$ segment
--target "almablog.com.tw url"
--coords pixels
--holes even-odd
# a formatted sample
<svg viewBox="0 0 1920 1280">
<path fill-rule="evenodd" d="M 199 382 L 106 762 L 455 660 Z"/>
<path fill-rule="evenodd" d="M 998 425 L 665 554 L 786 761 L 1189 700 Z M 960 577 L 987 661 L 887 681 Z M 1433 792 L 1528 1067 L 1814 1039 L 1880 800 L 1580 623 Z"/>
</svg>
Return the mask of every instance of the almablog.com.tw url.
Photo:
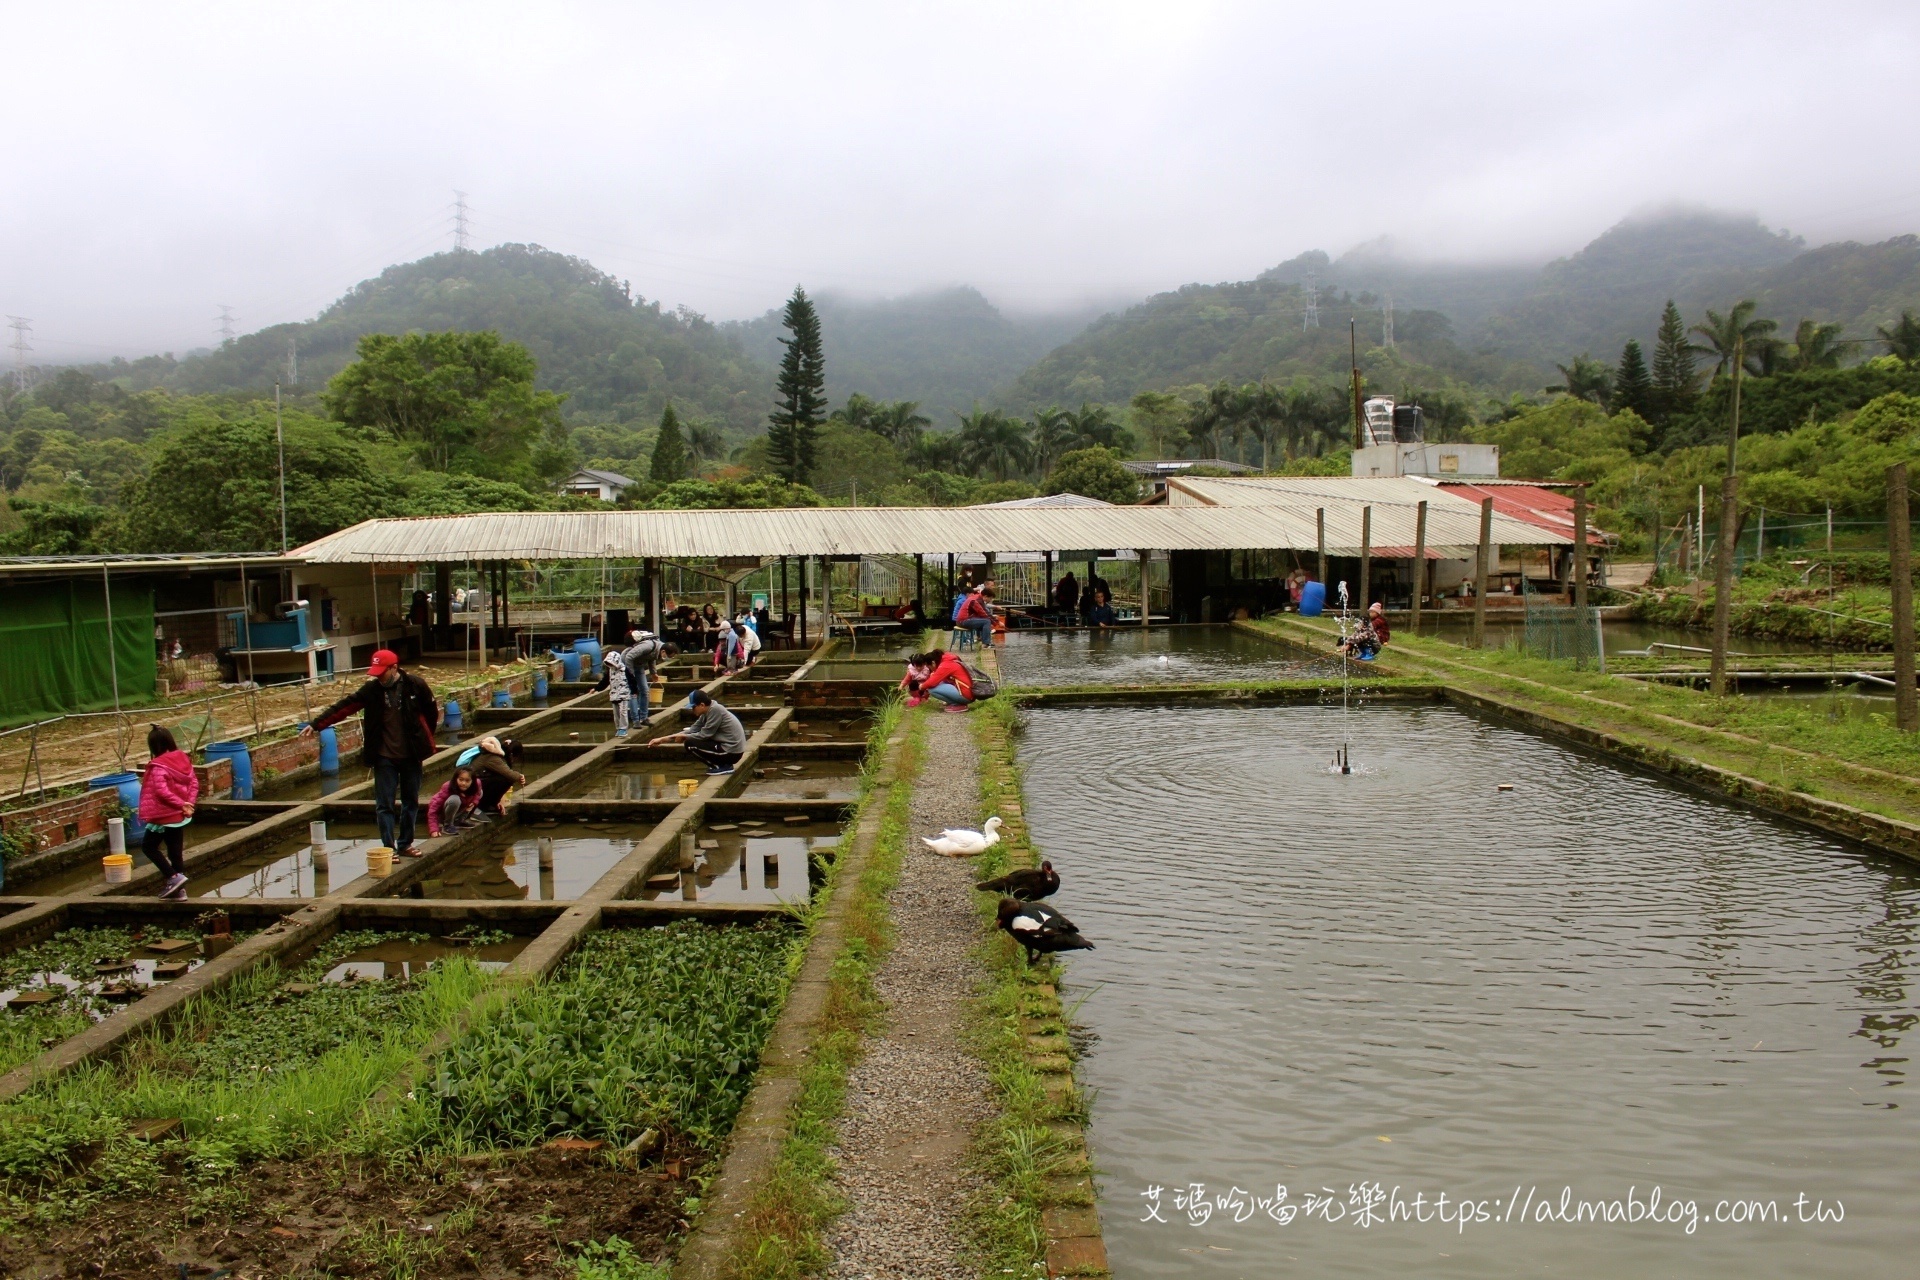
<svg viewBox="0 0 1920 1280">
<path fill-rule="evenodd" d="M 1691 1236 L 1704 1225 L 1732 1227 L 1821 1226 L 1845 1222 L 1843 1202 L 1812 1197 L 1803 1192 L 1788 1200 L 1766 1197 L 1673 1197 L 1657 1185 L 1645 1190 L 1630 1186 L 1623 1195 L 1594 1197 L 1579 1194 L 1571 1185 L 1544 1190 L 1536 1185 L 1517 1184 L 1509 1193 L 1480 1197 L 1428 1192 L 1370 1182 L 1350 1183 L 1344 1191 L 1325 1186 L 1300 1192 L 1279 1184 L 1271 1195 L 1231 1186 L 1223 1190 L 1196 1181 L 1180 1187 L 1149 1185 L 1140 1195 L 1144 1210 L 1138 1222 L 1197 1227 L 1265 1218 L 1279 1225 L 1337 1225 L 1364 1230 L 1400 1226 L 1435 1226 L 1465 1235 L 1469 1231 L 1521 1225 L 1556 1226 L 1646 1225 L 1673 1228 Z"/>
</svg>

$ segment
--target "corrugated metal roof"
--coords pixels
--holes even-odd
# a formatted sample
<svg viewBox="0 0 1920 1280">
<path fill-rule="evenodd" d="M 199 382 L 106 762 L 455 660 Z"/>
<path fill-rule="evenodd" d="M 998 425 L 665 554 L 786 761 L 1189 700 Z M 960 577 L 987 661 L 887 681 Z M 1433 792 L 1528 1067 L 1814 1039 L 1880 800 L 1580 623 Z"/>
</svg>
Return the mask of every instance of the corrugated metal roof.
<svg viewBox="0 0 1920 1280">
<path fill-rule="evenodd" d="M 1056 494 L 971 505 L 978 509 L 1052 507 L 1110 507 L 1116 504 L 1087 496 L 1071 493 Z"/>
<path fill-rule="evenodd" d="M 1169 480 L 1166 498 L 1170 510 L 1233 510 L 1246 514 L 1282 510 L 1303 517 L 1311 527 L 1317 510 L 1325 509 L 1329 553 L 1356 555 L 1361 544 L 1363 511 L 1372 508 L 1371 544 L 1399 550 L 1408 558 L 1416 541 L 1417 509 L 1422 500 L 1428 504 L 1427 545 L 1449 559 L 1470 558 L 1479 542 L 1480 504 L 1411 477 L 1176 477 Z M 1570 545 L 1570 532 L 1563 533 L 1501 513 L 1497 500 L 1490 534 L 1495 545 L 1521 546 Z"/>
<path fill-rule="evenodd" d="M 312 542 L 292 554 L 311 563 L 391 563 L 538 560 L 886 555 L 1152 549 L 1165 550 L 1315 549 L 1315 507 L 1326 506 L 1328 550 L 1335 554 L 1358 554 L 1362 503 L 1309 498 L 1235 507 L 1177 506 L 899 508 L 790 508 L 786 509 L 496 513 L 371 520 Z M 1439 552 L 1464 556 L 1478 538 L 1478 510 L 1473 504 L 1423 489 L 1422 495 L 1446 514 L 1430 521 L 1428 542 Z M 1372 537 L 1378 545 L 1411 545 L 1414 540 L 1414 506 L 1375 502 Z M 1495 539 L 1514 544 L 1564 543 L 1568 539 L 1496 515 Z"/>
<path fill-rule="evenodd" d="M 1557 489 L 1515 481 L 1479 482 L 1441 480 L 1438 485 L 1442 490 L 1475 502 L 1487 497 L 1494 499 L 1496 512 L 1564 535 L 1571 544 L 1573 531 L 1573 500 L 1570 494 Z M 1589 545 L 1605 545 L 1612 537 L 1589 524 L 1587 539 Z"/>
</svg>

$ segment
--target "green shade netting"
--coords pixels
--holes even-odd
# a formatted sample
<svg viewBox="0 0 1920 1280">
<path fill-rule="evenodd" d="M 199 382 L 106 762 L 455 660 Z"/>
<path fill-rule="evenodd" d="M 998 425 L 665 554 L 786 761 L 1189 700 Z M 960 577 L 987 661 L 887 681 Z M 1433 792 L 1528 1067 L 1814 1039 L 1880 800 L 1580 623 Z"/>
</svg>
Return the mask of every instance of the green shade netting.
<svg viewBox="0 0 1920 1280">
<path fill-rule="evenodd" d="M 112 590 L 113 646 L 112 661 L 107 647 L 107 606 L 102 582 L 82 579 L 0 588 L 0 726 L 66 713 L 114 707 L 116 663 L 119 703 L 126 705 L 151 701 L 157 689 L 152 588 L 115 584 Z"/>
</svg>

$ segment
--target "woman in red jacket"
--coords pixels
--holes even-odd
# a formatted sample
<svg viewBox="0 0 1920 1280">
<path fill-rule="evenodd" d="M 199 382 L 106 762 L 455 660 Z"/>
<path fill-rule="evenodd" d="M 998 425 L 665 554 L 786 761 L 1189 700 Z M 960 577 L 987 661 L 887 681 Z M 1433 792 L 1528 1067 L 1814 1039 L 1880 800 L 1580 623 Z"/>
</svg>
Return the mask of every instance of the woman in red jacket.
<svg viewBox="0 0 1920 1280">
<path fill-rule="evenodd" d="M 973 699 L 973 688 L 971 678 L 964 663 L 954 655 L 939 649 L 934 649 L 922 656 L 922 661 L 930 668 L 919 684 L 919 688 L 924 694 L 943 702 L 945 711 L 965 713 Z"/>
<path fill-rule="evenodd" d="M 142 845 L 143 853 L 167 875 L 160 896 L 184 899 L 186 880 L 183 852 L 183 828 L 191 822 L 200 786 L 189 757 L 179 749 L 171 732 L 158 724 L 150 726 L 147 742 L 151 760 L 144 773 L 137 816 L 146 825 Z"/>
</svg>

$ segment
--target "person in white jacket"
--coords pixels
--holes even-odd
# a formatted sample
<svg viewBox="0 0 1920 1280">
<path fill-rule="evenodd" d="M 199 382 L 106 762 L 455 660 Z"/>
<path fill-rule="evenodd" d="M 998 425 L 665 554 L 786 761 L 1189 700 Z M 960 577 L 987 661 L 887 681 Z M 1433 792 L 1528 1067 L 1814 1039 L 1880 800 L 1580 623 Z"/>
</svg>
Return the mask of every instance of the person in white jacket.
<svg viewBox="0 0 1920 1280">
<path fill-rule="evenodd" d="M 617 738 L 627 736 L 629 729 L 631 692 L 627 677 L 626 666 L 623 654 L 618 649 L 610 649 L 604 652 L 602 677 L 595 690 L 605 689 L 612 707 Z"/>
<path fill-rule="evenodd" d="M 750 666 L 763 646 L 756 629 L 750 619 L 750 615 L 744 615 L 734 623 L 741 659 L 741 666 Z"/>
</svg>

